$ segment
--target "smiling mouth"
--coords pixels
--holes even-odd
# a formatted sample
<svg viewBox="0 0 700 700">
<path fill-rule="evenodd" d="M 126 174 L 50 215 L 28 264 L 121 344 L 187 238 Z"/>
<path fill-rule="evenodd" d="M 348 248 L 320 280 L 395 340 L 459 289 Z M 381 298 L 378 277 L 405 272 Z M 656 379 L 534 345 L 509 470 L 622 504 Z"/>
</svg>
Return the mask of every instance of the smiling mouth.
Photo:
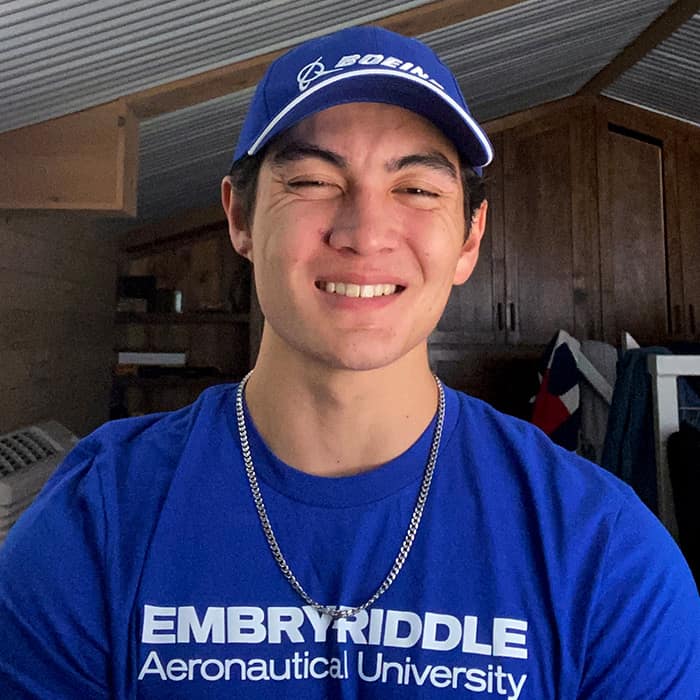
<svg viewBox="0 0 700 700">
<path fill-rule="evenodd" d="M 404 290 L 400 285 L 390 284 L 381 284 L 361 285 L 352 283 L 336 282 L 317 282 L 316 285 L 319 289 L 328 293 L 354 298 L 371 298 L 396 294 Z"/>
</svg>

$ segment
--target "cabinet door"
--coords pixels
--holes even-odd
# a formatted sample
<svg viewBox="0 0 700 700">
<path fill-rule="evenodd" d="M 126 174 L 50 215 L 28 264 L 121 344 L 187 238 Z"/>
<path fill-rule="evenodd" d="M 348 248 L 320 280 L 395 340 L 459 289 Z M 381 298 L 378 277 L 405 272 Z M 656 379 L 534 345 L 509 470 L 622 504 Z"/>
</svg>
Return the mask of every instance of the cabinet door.
<svg viewBox="0 0 700 700">
<path fill-rule="evenodd" d="M 572 173 L 571 139 L 572 119 L 568 116 L 549 124 L 509 132 L 505 135 L 504 150 L 505 169 L 504 184 L 507 303 L 506 320 L 509 343 L 545 344 L 559 328 L 575 334 L 574 275 L 574 253 L 572 203 L 573 178 Z"/>
<path fill-rule="evenodd" d="M 430 340 L 431 344 L 493 343 L 504 340 L 504 315 L 503 298 L 504 294 L 503 267 L 503 226 L 502 175 L 503 171 L 501 141 L 499 137 L 492 140 L 496 154 L 492 165 L 487 169 L 485 176 L 488 207 L 486 231 L 481 244 L 478 262 L 472 275 L 465 284 L 453 287 L 447 306 Z"/>
<path fill-rule="evenodd" d="M 679 190 L 679 207 L 681 242 L 683 290 L 683 305 L 685 313 L 685 337 L 696 339 L 700 339 L 700 190 L 697 180 L 700 169 L 700 141 L 696 138 L 686 137 L 679 140 L 679 172 L 678 176 Z"/>
<path fill-rule="evenodd" d="M 601 227 L 601 272 L 603 288 L 603 320 L 605 339 L 612 343 L 618 342 L 622 332 L 627 331 L 640 343 L 646 345 L 662 342 L 668 337 L 668 318 L 667 271 L 663 189 L 663 151 L 660 143 L 611 124 L 605 124 L 600 137 L 599 160 L 599 207 Z"/>
</svg>

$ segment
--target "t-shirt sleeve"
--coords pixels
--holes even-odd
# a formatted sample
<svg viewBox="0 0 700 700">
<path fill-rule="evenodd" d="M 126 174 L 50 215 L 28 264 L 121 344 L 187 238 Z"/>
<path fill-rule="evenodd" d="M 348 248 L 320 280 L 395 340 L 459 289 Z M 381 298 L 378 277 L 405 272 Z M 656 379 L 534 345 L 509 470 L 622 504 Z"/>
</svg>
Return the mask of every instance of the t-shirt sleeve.
<svg viewBox="0 0 700 700">
<path fill-rule="evenodd" d="M 668 532 L 643 504 L 636 499 L 630 499 L 618 515 L 610 540 L 602 575 L 596 584 L 595 603 L 589 623 L 586 663 L 579 696 L 579 700 L 698 700 L 700 696 L 700 598 L 688 566 Z"/>
<path fill-rule="evenodd" d="M 100 698 L 109 696 L 109 651 L 107 637 L 108 617 L 103 584 L 106 563 L 104 556 L 105 521 L 99 470 L 94 468 L 92 456 L 78 446 L 59 468 L 36 500 L 11 530 L 0 552 L 0 697 L 6 700 L 18 698 L 62 699 L 73 698 Z"/>
</svg>

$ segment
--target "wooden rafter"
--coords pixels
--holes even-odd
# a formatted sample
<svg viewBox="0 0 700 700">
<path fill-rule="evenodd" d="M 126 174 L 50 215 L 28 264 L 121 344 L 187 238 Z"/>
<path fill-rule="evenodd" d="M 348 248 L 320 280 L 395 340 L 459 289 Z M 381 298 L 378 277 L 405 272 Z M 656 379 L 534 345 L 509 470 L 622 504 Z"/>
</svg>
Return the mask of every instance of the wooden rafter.
<svg viewBox="0 0 700 700">
<path fill-rule="evenodd" d="M 610 85 L 622 74 L 645 56 L 700 10 L 700 0 L 677 0 L 611 62 L 579 90 L 579 95 L 596 95 Z"/>
</svg>

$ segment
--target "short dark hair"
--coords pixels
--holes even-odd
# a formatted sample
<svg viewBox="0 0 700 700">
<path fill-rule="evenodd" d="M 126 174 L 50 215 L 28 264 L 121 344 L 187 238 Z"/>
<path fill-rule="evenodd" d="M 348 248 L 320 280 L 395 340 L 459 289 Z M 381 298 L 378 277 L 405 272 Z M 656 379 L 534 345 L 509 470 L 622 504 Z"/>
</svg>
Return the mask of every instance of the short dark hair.
<svg viewBox="0 0 700 700">
<path fill-rule="evenodd" d="M 244 220 L 249 227 L 252 223 L 252 218 L 256 200 L 258 179 L 261 167 L 268 149 L 266 148 L 252 156 L 247 155 L 234 163 L 229 174 L 231 178 L 233 188 L 240 201 Z M 460 172 L 464 194 L 464 212 L 465 220 L 468 224 L 466 229 L 465 238 L 471 228 L 471 224 L 477 211 L 486 197 L 484 178 L 478 174 L 469 166 L 460 164 Z"/>
</svg>

